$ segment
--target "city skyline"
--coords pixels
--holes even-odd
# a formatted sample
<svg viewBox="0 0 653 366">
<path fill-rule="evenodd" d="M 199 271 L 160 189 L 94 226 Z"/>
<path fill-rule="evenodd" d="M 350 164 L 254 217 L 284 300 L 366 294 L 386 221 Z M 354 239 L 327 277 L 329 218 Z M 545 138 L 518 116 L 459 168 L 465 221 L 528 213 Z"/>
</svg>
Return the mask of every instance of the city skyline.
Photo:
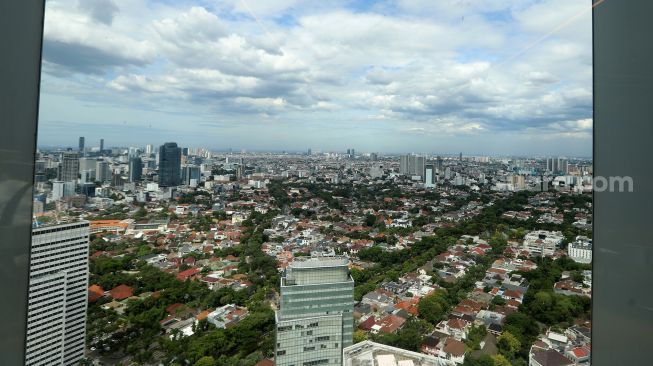
<svg viewBox="0 0 653 366">
<path fill-rule="evenodd" d="M 592 139 L 591 40 L 591 16 L 586 2 L 542 1 L 505 1 L 494 5 L 469 1 L 446 1 L 435 4 L 403 1 L 309 3 L 292 1 L 270 3 L 249 1 L 159 3 L 147 1 L 130 2 L 105 0 L 92 5 L 73 1 L 49 1 L 46 8 L 39 145 L 76 145 L 68 132 L 87 137 L 86 146 L 95 146 L 93 135 L 134 145 L 175 140 L 181 145 L 254 150 L 343 150 L 354 145 L 358 151 L 402 152 L 435 150 L 496 155 L 506 154 L 590 156 Z"/>
</svg>

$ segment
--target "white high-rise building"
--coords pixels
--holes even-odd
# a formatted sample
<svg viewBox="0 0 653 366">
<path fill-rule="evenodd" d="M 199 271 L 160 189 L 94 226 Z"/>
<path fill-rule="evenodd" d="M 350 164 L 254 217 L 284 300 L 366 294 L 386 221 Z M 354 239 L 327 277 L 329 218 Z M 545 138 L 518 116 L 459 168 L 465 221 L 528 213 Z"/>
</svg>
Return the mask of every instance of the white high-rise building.
<svg viewBox="0 0 653 366">
<path fill-rule="evenodd" d="M 111 171 L 109 165 L 109 163 L 105 161 L 97 161 L 95 175 L 96 173 L 96 180 L 102 182 L 109 181 L 111 178 Z"/>
<path fill-rule="evenodd" d="M 547 171 L 554 174 L 559 174 L 566 175 L 568 172 L 568 159 L 561 157 L 548 157 L 546 163 Z"/>
<path fill-rule="evenodd" d="M 425 173 L 426 158 L 422 156 L 417 156 L 408 154 L 400 157 L 400 174 L 405 175 L 412 176 L 416 176 L 423 177 Z"/>
<path fill-rule="evenodd" d="M 33 228 L 30 261 L 29 297 L 28 304 L 26 346 L 26 365 L 77 365 L 84 356 L 86 329 L 87 293 L 89 272 L 88 264 L 89 248 L 89 221 L 81 221 L 70 223 L 58 224 Z"/>
<path fill-rule="evenodd" d="M 436 169 L 434 165 L 426 165 L 425 170 L 424 184 L 425 188 L 435 188 L 436 186 Z"/>
</svg>

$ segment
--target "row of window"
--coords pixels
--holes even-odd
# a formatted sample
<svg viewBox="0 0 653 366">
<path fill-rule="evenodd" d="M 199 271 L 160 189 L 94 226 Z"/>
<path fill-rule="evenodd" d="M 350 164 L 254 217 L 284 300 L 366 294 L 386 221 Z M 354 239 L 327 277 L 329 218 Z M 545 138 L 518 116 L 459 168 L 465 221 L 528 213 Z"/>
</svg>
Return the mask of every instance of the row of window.
<svg viewBox="0 0 653 366">
<path fill-rule="evenodd" d="M 40 253 L 47 252 L 57 251 L 71 246 L 82 245 L 87 245 L 88 241 L 87 237 L 73 237 L 71 238 L 67 238 L 62 240 L 54 241 L 50 241 L 46 243 L 40 244 L 32 245 L 32 249 L 29 253 L 32 255 Z M 76 242 L 71 244 L 58 246 L 55 247 L 56 244 L 71 242 L 72 241 Z M 39 248 L 45 245 L 49 245 L 47 248 L 35 250 L 35 248 Z"/>
<path fill-rule="evenodd" d="M 77 225 L 66 226 L 60 227 L 56 227 L 40 229 L 34 229 L 32 233 L 33 236 L 40 235 L 42 235 L 55 232 L 68 231 L 87 227 L 91 226 L 89 222 L 84 222 Z"/>
</svg>

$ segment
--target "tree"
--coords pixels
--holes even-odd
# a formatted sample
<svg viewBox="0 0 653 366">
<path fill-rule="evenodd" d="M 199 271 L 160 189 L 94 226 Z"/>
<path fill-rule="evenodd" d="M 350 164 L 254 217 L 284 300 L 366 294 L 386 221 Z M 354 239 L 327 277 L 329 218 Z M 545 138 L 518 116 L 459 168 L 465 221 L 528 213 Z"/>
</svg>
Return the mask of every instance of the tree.
<svg viewBox="0 0 653 366">
<path fill-rule="evenodd" d="M 514 335 L 507 331 L 504 331 L 497 339 L 497 346 L 501 354 L 510 358 L 514 357 L 514 355 L 518 352 L 521 347 L 521 343 Z"/>
<path fill-rule="evenodd" d="M 367 333 L 361 330 L 356 330 L 353 334 L 353 342 L 354 344 L 359 343 L 368 339 Z"/>
<path fill-rule="evenodd" d="M 376 216 L 371 214 L 367 214 L 365 218 L 365 225 L 369 227 L 373 227 L 375 224 L 377 220 Z"/>
<path fill-rule="evenodd" d="M 468 333 L 467 338 L 465 342 L 470 349 L 476 350 L 480 349 L 480 342 L 486 337 L 487 331 L 485 325 L 475 326 L 475 325 L 470 328 Z"/>
<path fill-rule="evenodd" d="M 437 324 L 442 318 L 445 312 L 448 307 L 448 303 L 446 297 L 446 290 L 438 290 L 433 293 L 421 299 L 418 304 L 418 308 L 420 317 L 428 321 L 433 324 Z"/>
<path fill-rule="evenodd" d="M 195 362 L 193 366 L 214 366 L 217 364 L 212 356 L 206 356 L 201 358 L 196 362 Z"/>
<path fill-rule="evenodd" d="M 494 297 L 491 302 L 494 305 L 499 305 L 501 306 L 506 304 L 506 302 L 504 298 L 498 295 Z"/>
<path fill-rule="evenodd" d="M 508 359 L 502 355 L 500 354 L 492 356 L 493 366 L 512 366 L 512 365 Z"/>
</svg>

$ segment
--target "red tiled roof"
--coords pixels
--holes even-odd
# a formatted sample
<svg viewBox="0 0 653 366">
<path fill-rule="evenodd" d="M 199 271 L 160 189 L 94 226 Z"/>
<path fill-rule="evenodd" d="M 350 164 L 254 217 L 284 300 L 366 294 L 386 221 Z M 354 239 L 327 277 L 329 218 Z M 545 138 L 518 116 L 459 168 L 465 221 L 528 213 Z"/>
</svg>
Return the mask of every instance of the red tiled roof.
<svg viewBox="0 0 653 366">
<path fill-rule="evenodd" d="M 466 322 L 461 319 L 457 318 L 452 318 L 454 319 L 450 319 L 447 323 L 447 326 L 451 328 L 458 329 L 464 329 L 467 324 L 466 323 Z"/>
<path fill-rule="evenodd" d="M 196 268 L 191 268 L 177 274 L 176 278 L 181 281 L 184 281 L 189 278 L 199 273 L 200 271 L 200 269 Z"/>
<path fill-rule="evenodd" d="M 95 285 L 91 285 L 88 289 L 88 301 L 90 302 L 94 302 L 104 295 L 104 290 L 98 285 L 93 284 Z"/>
<path fill-rule="evenodd" d="M 133 296 L 133 289 L 130 287 L 124 284 L 122 284 L 110 290 L 110 295 L 113 299 L 118 300 L 122 300 L 130 297 Z"/>
<path fill-rule="evenodd" d="M 577 348 L 572 349 L 573 354 L 578 358 L 580 358 L 588 356 L 588 354 L 586 350 L 580 347 L 575 347 Z"/>
<path fill-rule="evenodd" d="M 166 307 L 165 309 L 167 313 L 174 315 L 177 310 L 185 306 L 181 303 L 175 303 Z"/>
<path fill-rule="evenodd" d="M 396 332 L 400 328 L 401 328 L 406 321 L 406 319 L 400 317 L 395 315 L 388 315 L 380 320 L 377 324 L 382 326 L 381 327 L 380 331 L 386 333 L 392 333 Z"/>
<path fill-rule="evenodd" d="M 366 319 L 366 320 L 359 324 L 359 329 L 367 331 L 370 331 L 375 323 L 375 318 L 372 316 L 371 316 Z"/>
<path fill-rule="evenodd" d="M 445 342 L 445 347 L 444 345 L 443 351 L 448 354 L 459 357 L 464 355 L 465 353 L 465 344 L 452 338 L 448 338 Z"/>
<path fill-rule="evenodd" d="M 269 359 L 264 359 L 255 364 L 255 366 L 275 366 L 275 362 Z"/>
</svg>

